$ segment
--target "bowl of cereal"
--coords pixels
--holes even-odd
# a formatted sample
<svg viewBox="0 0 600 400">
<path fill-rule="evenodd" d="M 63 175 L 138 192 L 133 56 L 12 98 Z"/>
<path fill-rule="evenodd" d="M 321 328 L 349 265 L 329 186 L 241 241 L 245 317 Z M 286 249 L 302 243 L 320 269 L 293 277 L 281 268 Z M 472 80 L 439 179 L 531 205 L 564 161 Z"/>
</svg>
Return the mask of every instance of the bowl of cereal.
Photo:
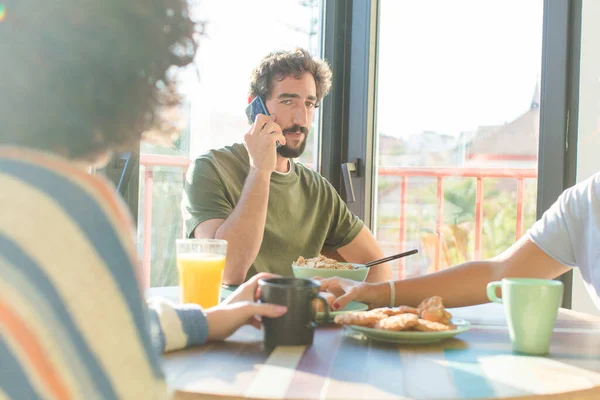
<svg viewBox="0 0 600 400">
<path fill-rule="evenodd" d="M 306 278 L 310 279 L 318 276 L 323 278 L 336 277 L 341 277 L 361 282 L 365 280 L 369 270 L 369 268 L 361 264 L 342 262 L 320 255 L 317 257 L 305 259 L 301 255 L 292 265 L 292 269 L 295 277 L 302 278 Z"/>
</svg>

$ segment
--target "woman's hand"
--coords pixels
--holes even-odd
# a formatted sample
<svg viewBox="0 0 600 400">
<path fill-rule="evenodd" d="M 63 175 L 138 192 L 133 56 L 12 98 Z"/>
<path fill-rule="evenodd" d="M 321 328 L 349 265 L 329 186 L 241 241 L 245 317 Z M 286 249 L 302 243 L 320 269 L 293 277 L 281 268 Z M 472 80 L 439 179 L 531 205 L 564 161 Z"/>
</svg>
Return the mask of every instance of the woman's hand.
<svg viewBox="0 0 600 400">
<path fill-rule="evenodd" d="M 276 277 L 277 275 L 265 273 L 261 273 L 256 275 L 243 284 L 219 305 L 206 310 L 209 331 L 208 336 L 208 341 L 223 340 L 228 337 L 245 324 L 250 324 L 257 328 L 261 327 L 260 317 L 264 316 L 272 318 L 276 318 L 281 316 L 287 312 L 287 307 L 280 305 L 261 303 L 256 302 L 260 296 L 257 282 L 261 279 Z"/>
<path fill-rule="evenodd" d="M 314 278 L 321 282 L 320 291 L 332 293 L 336 298 L 332 305 L 333 311 L 342 309 L 352 301 L 356 301 L 366 303 L 371 308 L 382 307 L 389 304 L 389 287 L 387 282 L 383 287 L 380 283 L 376 284 L 372 284 L 364 282 L 359 282 L 344 278 L 335 277 L 326 279 L 318 278 Z"/>
</svg>

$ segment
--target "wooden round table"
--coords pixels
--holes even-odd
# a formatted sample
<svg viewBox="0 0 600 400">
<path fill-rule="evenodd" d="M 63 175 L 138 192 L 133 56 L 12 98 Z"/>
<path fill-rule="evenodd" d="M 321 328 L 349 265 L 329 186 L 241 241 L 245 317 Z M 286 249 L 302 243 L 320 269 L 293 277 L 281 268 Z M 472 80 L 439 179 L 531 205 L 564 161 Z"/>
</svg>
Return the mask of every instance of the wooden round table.
<svg viewBox="0 0 600 400">
<path fill-rule="evenodd" d="M 471 322 L 471 330 L 443 342 L 425 345 L 397 345 L 372 341 L 348 328 L 329 325 L 317 329 L 313 346 L 280 347 L 268 352 L 262 345 L 262 332 L 249 327 L 242 328 L 227 341 L 171 353 L 164 355 L 164 367 L 169 385 L 177 390 L 176 399 L 417 399 L 498 399 L 503 398 L 534 399 L 600 399 L 600 318 L 561 309 L 552 340 L 550 354 L 542 358 L 512 353 L 501 305 L 488 304 L 479 306 L 449 310 L 456 316 Z"/>
</svg>

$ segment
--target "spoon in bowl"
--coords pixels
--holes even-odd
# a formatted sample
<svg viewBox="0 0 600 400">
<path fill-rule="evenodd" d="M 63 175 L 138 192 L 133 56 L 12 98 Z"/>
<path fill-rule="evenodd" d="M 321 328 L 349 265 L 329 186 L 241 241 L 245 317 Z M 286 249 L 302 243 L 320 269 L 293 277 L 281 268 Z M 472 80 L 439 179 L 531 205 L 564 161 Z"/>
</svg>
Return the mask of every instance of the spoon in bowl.
<svg viewBox="0 0 600 400">
<path fill-rule="evenodd" d="M 364 266 L 368 268 L 377 265 L 390 261 L 408 256 L 414 254 L 418 253 L 418 249 L 414 249 L 409 251 L 390 256 L 376 260 L 365 263 Z"/>
</svg>

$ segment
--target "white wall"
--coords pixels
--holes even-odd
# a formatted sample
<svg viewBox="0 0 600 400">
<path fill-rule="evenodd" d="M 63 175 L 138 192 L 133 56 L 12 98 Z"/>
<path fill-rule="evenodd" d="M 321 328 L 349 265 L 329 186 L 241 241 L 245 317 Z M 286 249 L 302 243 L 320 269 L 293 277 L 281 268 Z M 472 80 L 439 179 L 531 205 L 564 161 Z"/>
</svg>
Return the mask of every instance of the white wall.
<svg viewBox="0 0 600 400">
<path fill-rule="evenodd" d="M 600 0 L 584 0 L 582 12 L 582 34 L 579 98 L 578 144 L 577 153 L 577 182 L 583 180 L 600 170 L 600 160 L 598 156 L 600 152 Z M 572 305 L 574 310 L 592 314 L 600 315 L 600 311 L 595 307 L 584 288 L 580 273 L 576 269 L 574 276 Z"/>
</svg>

